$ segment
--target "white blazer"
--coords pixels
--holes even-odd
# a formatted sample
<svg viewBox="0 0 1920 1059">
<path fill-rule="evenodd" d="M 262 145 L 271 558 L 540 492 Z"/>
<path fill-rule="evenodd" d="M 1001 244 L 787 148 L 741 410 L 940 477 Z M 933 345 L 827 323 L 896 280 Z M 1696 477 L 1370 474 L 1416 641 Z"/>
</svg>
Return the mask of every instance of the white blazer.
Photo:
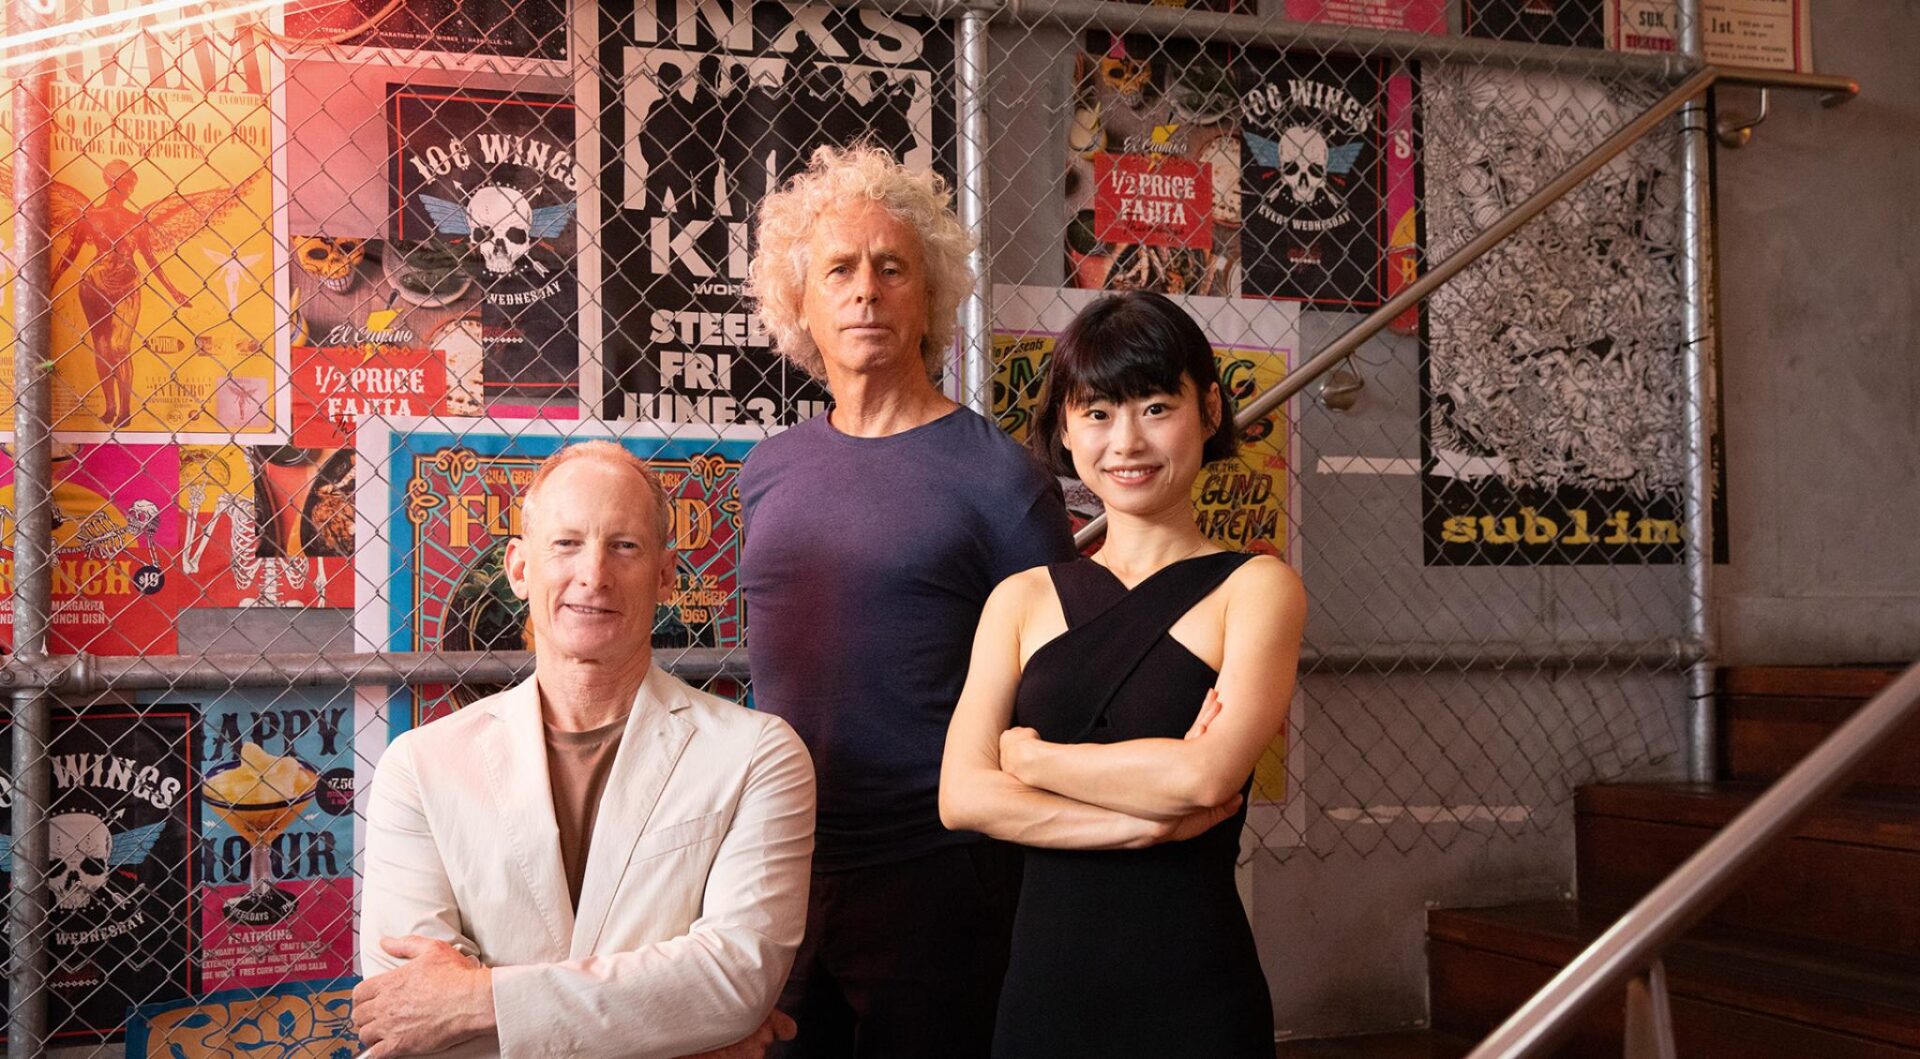
<svg viewBox="0 0 1920 1059">
<path fill-rule="evenodd" d="M 804 930 L 815 813 L 813 764 L 798 737 L 784 721 L 697 691 L 655 666 L 636 695 L 595 822 L 577 915 L 570 906 L 552 803 L 539 696 L 533 679 L 395 739 L 378 765 L 369 800 L 361 929 L 361 973 L 369 978 L 400 965 L 380 948 L 379 937 L 418 934 L 447 941 L 490 966 L 499 1034 L 440 1054 L 461 1057 L 617 1059 L 682 1056 L 737 1041 L 756 1029 L 778 998 Z"/>
</svg>

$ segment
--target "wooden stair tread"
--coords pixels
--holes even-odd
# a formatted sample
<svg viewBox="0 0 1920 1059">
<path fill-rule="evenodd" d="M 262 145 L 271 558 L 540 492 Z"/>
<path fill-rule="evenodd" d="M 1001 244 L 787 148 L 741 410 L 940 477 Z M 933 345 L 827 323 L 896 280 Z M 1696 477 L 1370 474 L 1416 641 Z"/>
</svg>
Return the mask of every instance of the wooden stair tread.
<svg viewBox="0 0 1920 1059">
<path fill-rule="evenodd" d="M 1318 1039 L 1281 1041 L 1276 1045 L 1276 1059 L 1460 1059 L 1469 1053 L 1476 1041 L 1436 1031 L 1412 1031 Z"/>
<path fill-rule="evenodd" d="M 1898 666 L 1864 665 L 1856 666 L 1799 667 L 1795 666 L 1740 666 L 1723 668 L 1718 672 L 1719 689 L 1722 694 L 1748 696 L 1775 696 L 1791 698 L 1837 698 L 1865 700 L 1885 689 L 1903 671 Z"/>
<path fill-rule="evenodd" d="M 1920 960 L 1826 945 L 1814 945 L 1740 931 L 1704 927 L 1688 935 L 1664 954 L 1672 994 L 1886 1041 L 1908 1048 L 1920 1048 Z M 1563 967 L 1618 919 L 1615 912 L 1581 902 L 1542 902 L 1482 909 L 1436 910 L 1429 913 L 1429 939 L 1495 953 L 1553 967 Z"/>
<path fill-rule="evenodd" d="M 1767 785 L 1753 782 L 1725 782 L 1712 784 L 1612 784 L 1583 787 L 1576 793 L 1576 806 L 1579 813 L 1719 830 L 1744 810 L 1765 791 Z M 1920 852 L 1920 791 L 1877 789 L 1846 793 L 1827 802 L 1803 820 L 1795 838 Z"/>
</svg>

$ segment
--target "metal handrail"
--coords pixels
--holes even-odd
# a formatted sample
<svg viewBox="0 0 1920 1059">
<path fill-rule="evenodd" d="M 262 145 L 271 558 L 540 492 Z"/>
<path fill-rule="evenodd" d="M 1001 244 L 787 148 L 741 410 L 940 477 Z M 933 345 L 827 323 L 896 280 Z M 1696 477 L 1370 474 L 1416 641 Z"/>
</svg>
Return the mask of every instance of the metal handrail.
<svg viewBox="0 0 1920 1059">
<path fill-rule="evenodd" d="M 1807 815 L 1851 780 L 1878 749 L 1920 714 L 1920 664 L 1913 665 L 1847 721 L 1628 912 L 1475 1049 L 1467 1059 L 1516 1059 L 1537 1053 L 1557 1042 L 1585 1006 L 1653 961 L 1670 944 L 1706 914 L 1766 854 L 1792 834 Z"/>
<path fill-rule="evenodd" d="M 1823 92 L 1828 99 L 1850 99 L 1860 91 L 1856 80 L 1841 76 L 1780 73 L 1768 80 L 1768 72 L 1705 66 L 1686 79 L 1547 184 L 1482 231 L 1444 261 L 1433 266 L 1358 323 L 1329 342 L 1323 349 L 1238 410 L 1234 422 L 1240 430 L 1260 421 L 1333 368 L 1404 313 L 1504 240 L 1661 123 L 1722 79 Z M 1103 512 L 1076 532 L 1076 546 L 1084 548 L 1103 537 L 1107 521 Z M 1089 4 L 1108 6 L 1107 0 L 1080 0 Z"/>
</svg>

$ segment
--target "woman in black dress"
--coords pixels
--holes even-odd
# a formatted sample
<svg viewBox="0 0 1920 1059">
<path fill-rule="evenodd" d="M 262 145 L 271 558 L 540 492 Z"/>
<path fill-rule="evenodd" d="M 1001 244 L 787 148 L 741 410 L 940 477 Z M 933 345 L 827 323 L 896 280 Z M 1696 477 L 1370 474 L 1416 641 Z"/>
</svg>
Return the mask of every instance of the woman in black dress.
<svg viewBox="0 0 1920 1059">
<path fill-rule="evenodd" d="M 1252 769 L 1286 723 L 1304 618 L 1304 594 L 1297 575 L 1279 559 L 1220 551 L 1198 529 L 1190 494 L 1203 462 L 1233 454 L 1235 436 L 1208 340 L 1177 304 L 1157 294 L 1132 292 L 1103 298 L 1077 316 L 1057 345 L 1031 440 L 1043 460 L 1086 483 L 1105 502 L 1109 531 L 1097 557 L 1022 572 L 996 587 L 982 614 L 965 689 L 949 729 L 940 793 L 944 823 L 1029 846 L 1009 968 L 1001 996 L 994 1050 L 997 1059 L 1074 1056 L 1221 1059 L 1273 1055 L 1271 1003 L 1233 877 Z"/>
</svg>

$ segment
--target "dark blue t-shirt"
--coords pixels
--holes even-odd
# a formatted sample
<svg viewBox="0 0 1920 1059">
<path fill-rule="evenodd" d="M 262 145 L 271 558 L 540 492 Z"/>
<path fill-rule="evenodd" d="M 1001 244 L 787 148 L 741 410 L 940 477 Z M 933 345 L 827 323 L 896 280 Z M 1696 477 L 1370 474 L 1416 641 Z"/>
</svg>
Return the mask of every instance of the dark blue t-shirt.
<svg viewBox="0 0 1920 1059">
<path fill-rule="evenodd" d="M 963 684 L 975 629 L 986 598 L 998 581 L 1027 568 L 1070 558 L 1075 552 L 1060 490 L 1019 445 L 975 412 L 962 408 L 928 424 L 887 437 L 861 438 L 841 434 L 824 413 L 754 447 L 740 475 L 746 538 L 741 583 L 745 593 L 755 704 L 791 723 L 810 749 L 819 782 L 815 870 L 832 871 L 897 861 L 978 836 L 947 832 L 938 820 L 937 790 L 946 729 Z"/>
</svg>

